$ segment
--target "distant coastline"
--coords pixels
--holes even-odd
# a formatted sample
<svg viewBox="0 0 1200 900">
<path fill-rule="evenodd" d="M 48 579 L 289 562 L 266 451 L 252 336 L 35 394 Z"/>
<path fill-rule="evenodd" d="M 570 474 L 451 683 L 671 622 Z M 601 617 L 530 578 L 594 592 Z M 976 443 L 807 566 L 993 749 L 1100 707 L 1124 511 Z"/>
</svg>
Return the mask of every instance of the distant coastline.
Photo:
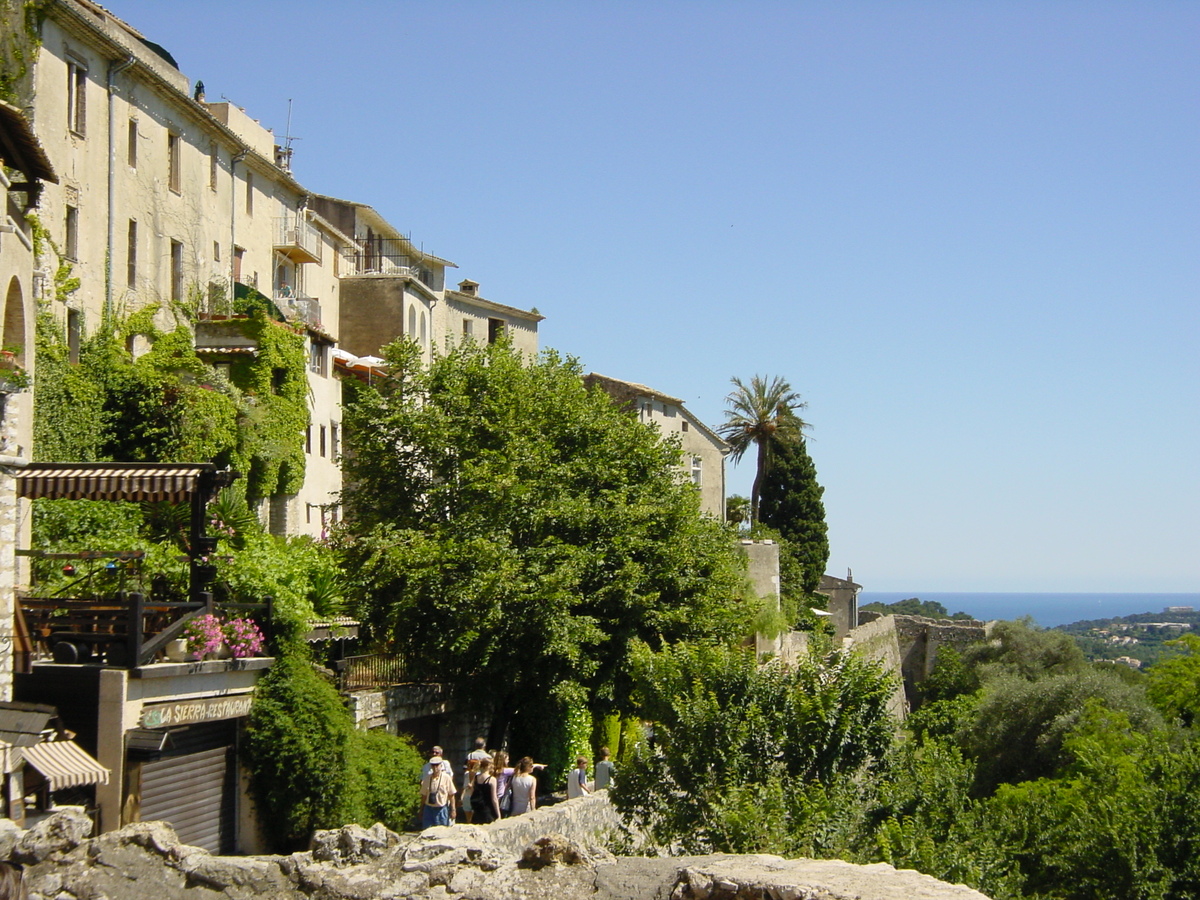
<svg viewBox="0 0 1200 900">
<path fill-rule="evenodd" d="M 1100 619 L 1147 613 L 1160 613 L 1168 606 L 1191 606 L 1200 611 L 1200 592 L 1176 593 L 1116 593 L 952 592 L 896 592 L 864 591 L 859 594 L 859 606 L 872 602 L 891 603 L 911 597 L 940 602 L 950 614 L 962 611 L 982 620 L 1001 619 L 1016 619 L 1030 615 L 1039 626 L 1049 628 L 1084 620 Z"/>
</svg>

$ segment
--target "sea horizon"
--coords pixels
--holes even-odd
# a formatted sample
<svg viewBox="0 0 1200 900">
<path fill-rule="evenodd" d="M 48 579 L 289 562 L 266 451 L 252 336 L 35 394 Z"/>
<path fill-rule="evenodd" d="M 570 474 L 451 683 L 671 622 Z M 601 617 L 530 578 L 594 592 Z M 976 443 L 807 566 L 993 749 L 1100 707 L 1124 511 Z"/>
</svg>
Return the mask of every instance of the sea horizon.
<svg viewBox="0 0 1200 900">
<path fill-rule="evenodd" d="M 861 591 L 858 596 L 859 607 L 874 602 L 888 604 L 912 597 L 941 603 L 950 615 L 960 611 L 982 620 L 1012 620 L 1029 616 L 1041 627 L 1050 628 L 1079 621 L 1101 619 L 1147 613 L 1161 613 L 1168 606 L 1190 606 L 1200 611 L 1200 592 L 1144 592 L 1140 593 L 1096 592 L 1025 592 Z"/>
</svg>

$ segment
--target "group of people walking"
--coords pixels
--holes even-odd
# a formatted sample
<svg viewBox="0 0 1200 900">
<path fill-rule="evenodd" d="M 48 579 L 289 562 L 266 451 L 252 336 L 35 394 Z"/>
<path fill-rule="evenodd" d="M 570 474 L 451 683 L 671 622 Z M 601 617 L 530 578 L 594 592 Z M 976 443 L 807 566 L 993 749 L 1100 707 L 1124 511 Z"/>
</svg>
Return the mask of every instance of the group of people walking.
<svg viewBox="0 0 1200 900">
<path fill-rule="evenodd" d="M 442 748 L 435 746 L 421 773 L 422 828 L 452 824 L 461 810 L 465 824 L 487 824 L 502 818 L 524 814 L 537 808 L 538 782 L 534 772 L 545 767 L 526 756 L 510 767 L 508 752 L 487 752 L 485 738 L 475 739 L 475 749 L 468 754 L 462 774 L 461 784 L 456 786 L 452 767 L 444 757 Z M 568 798 L 582 796 L 595 788 L 606 787 L 611 782 L 612 763 L 608 761 L 608 750 L 604 747 L 601 760 L 596 767 L 596 783 L 587 782 L 587 757 L 578 757 L 568 780 Z"/>
</svg>

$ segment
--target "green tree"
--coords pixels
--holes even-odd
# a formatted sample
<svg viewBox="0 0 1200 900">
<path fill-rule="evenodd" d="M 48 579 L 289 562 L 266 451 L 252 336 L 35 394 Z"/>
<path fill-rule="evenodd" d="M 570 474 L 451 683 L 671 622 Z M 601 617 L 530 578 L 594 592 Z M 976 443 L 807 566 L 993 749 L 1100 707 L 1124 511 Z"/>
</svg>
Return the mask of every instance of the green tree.
<svg viewBox="0 0 1200 900">
<path fill-rule="evenodd" d="M 747 385 L 736 377 L 731 379 L 736 389 L 727 396 L 726 422 L 719 428 L 720 435 L 730 444 L 732 461 L 737 462 L 752 446 L 757 450 L 756 471 L 751 493 L 750 523 L 758 523 L 762 486 L 781 445 L 798 442 L 807 425 L 796 413 L 807 405 L 785 380 L 777 376 L 769 381 L 755 374 Z"/>
<path fill-rule="evenodd" d="M 1200 718 L 1200 635 L 1186 634 L 1168 644 L 1183 649 L 1183 655 L 1168 658 L 1155 664 L 1148 672 L 1148 697 L 1167 716 L 1179 720 L 1185 725 L 1194 726 Z"/>
<path fill-rule="evenodd" d="M 335 687 L 317 673 L 302 642 L 292 640 L 283 649 L 278 660 L 257 684 L 246 733 L 246 747 L 251 789 L 262 812 L 261 820 L 274 847 L 281 852 L 305 847 L 313 830 L 355 823 L 368 826 L 378 820 L 394 830 L 403 830 L 417 807 L 421 758 L 408 741 L 383 732 L 364 732 L 357 730 Z"/>
<path fill-rule="evenodd" d="M 678 446 L 597 391 L 584 388 L 578 363 L 546 351 L 534 362 L 503 345 L 457 347 L 424 368 L 412 344 L 396 344 L 385 350 L 394 377 L 361 390 L 347 408 L 347 533 L 343 543 L 350 595 L 374 637 L 403 654 L 414 672 L 450 684 L 464 701 L 491 714 L 490 740 L 497 745 L 514 720 L 525 722 L 532 741 L 550 718 L 562 722 L 585 700 L 594 716 L 626 709 L 630 690 L 629 647 L 638 639 L 656 646 L 679 639 L 732 640 L 744 634 L 751 611 L 740 602 L 745 567 L 726 528 L 699 515 L 698 494 L 678 477 Z"/>
<path fill-rule="evenodd" d="M 775 448 L 773 460 L 763 479 L 758 521 L 779 531 L 790 545 L 790 551 L 798 562 L 802 576 L 801 589 L 806 595 L 815 592 L 824 573 L 829 554 L 828 532 L 822 495 L 824 490 L 817 481 L 816 470 L 802 436 L 792 442 L 783 441 Z"/>
<path fill-rule="evenodd" d="M 726 520 L 731 524 L 739 528 L 749 520 L 749 498 L 737 494 L 729 496 L 726 500 Z"/>
<path fill-rule="evenodd" d="M 686 852 L 789 852 L 807 839 L 801 835 L 828 788 L 837 794 L 841 774 L 857 772 L 886 752 L 894 726 L 885 711 L 892 683 L 878 666 L 846 652 L 807 656 L 793 666 L 759 665 L 752 651 L 741 648 L 723 649 L 684 644 L 656 652 L 642 646 L 635 655 L 640 713 L 654 722 L 654 746 L 641 748 L 623 767 L 613 798 L 622 815 L 660 846 L 678 846 Z"/>
</svg>

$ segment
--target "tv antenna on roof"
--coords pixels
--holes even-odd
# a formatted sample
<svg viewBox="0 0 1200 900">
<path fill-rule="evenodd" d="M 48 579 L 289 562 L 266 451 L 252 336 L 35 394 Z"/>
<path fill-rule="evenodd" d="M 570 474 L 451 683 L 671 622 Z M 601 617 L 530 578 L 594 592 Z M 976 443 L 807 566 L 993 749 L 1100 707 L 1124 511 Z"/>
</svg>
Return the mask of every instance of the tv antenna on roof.
<svg viewBox="0 0 1200 900">
<path fill-rule="evenodd" d="M 287 173 L 291 174 L 292 142 L 301 138 L 291 135 L 292 104 L 294 100 L 288 98 L 288 109 L 287 122 L 283 144 L 276 149 L 276 164 Z"/>
</svg>

